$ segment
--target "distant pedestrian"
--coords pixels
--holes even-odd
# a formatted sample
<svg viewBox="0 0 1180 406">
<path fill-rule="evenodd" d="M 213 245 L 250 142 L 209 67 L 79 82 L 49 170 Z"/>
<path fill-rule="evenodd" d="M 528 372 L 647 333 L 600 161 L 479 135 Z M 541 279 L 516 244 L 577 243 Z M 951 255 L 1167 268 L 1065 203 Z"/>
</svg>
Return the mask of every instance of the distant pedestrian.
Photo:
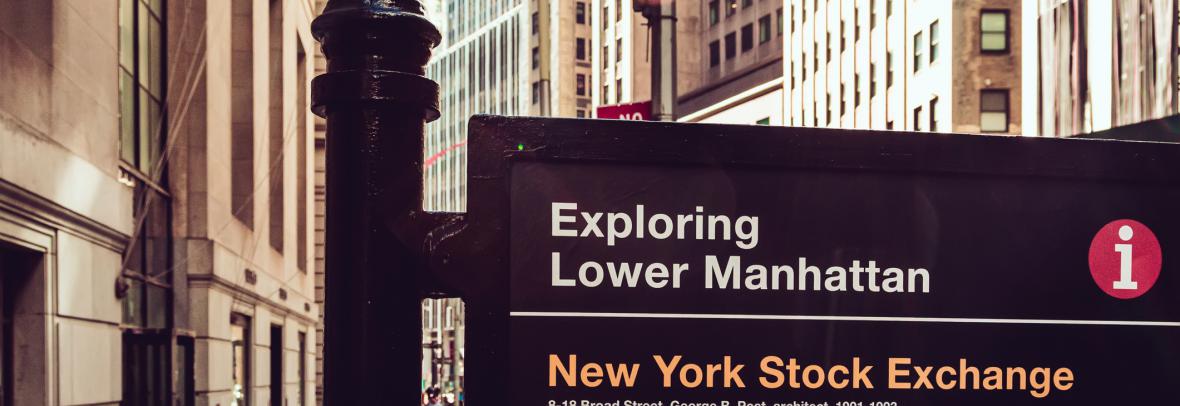
<svg viewBox="0 0 1180 406">
<path fill-rule="evenodd" d="M 449 403 L 445 402 L 441 396 L 440 389 L 436 387 L 429 387 L 426 392 L 426 401 L 424 406 L 449 406 Z"/>
</svg>

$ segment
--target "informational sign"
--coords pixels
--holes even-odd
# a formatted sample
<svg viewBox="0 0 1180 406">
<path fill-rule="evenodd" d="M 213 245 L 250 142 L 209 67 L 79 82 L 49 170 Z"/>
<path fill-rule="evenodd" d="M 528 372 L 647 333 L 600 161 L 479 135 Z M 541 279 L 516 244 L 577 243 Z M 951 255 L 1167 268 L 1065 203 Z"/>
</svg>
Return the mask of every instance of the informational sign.
<svg viewBox="0 0 1180 406">
<path fill-rule="evenodd" d="M 504 388 L 495 404 L 564 406 L 987 405 L 1180 404 L 1180 267 L 1180 223 L 1175 206 L 1180 199 L 1180 146 L 1144 143 L 778 128 L 484 117 L 473 122 L 470 212 L 474 226 L 496 231 L 485 238 L 489 278 L 506 278 L 506 284 L 490 283 L 472 306 L 495 321 L 493 330 L 469 331 L 469 343 L 486 336 L 495 365 L 479 365 L 478 354 L 468 362 L 468 382 L 483 377 Z"/>
<path fill-rule="evenodd" d="M 601 106 L 596 109 L 596 117 L 602 119 L 612 119 L 645 121 L 651 117 L 651 101 L 643 101 L 641 102 Z"/>
</svg>

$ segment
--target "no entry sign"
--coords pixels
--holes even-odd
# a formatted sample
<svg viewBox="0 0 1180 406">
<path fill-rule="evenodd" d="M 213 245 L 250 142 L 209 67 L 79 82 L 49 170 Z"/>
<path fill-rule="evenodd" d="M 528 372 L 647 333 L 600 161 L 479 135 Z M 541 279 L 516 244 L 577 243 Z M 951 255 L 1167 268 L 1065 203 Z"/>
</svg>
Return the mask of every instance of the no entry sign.
<svg viewBox="0 0 1180 406">
<path fill-rule="evenodd" d="M 469 299 L 467 378 L 471 404 L 553 405 L 931 405 L 1180 403 L 1180 269 L 1170 265 L 1180 256 L 1180 221 L 1175 214 L 1180 195 L 1180 146 L 1165 144 L 906 133 L 577 120 L 476 117 L 471 124 L 468 224 L 451 245 L 467 251 L 447 259 L 442 278 Z"/>
<path fill-rule="evenodd" d="M 602 106 L 598 107 L 596 111 L 596 116 L 601 119 L 639 120 L 648 120 L 651 116 L 651 101 L 638 102 L 614 105 Z"/>
</svg>

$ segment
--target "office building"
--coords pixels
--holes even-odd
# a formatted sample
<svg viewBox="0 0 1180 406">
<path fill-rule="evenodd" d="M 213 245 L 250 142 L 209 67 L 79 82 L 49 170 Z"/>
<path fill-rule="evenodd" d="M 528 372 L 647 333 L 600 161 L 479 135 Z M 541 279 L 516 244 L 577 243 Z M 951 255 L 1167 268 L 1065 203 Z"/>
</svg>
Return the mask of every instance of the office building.
<svg viewBox="0 0 1180 406">
<path fill-rule="evenodd" d="M 175 145 L 168 161 L 170 194 L 173 200 L 174 269 L 184 275 L 186 300 L 174 323 L 195 340 L 192 389 L 197 403 L 230 405 L 309 404 L 313 399 L 315 328 L 319 311 L 315 304 L 312 271 L 313 146 L 310 83 L 315 42 L 310 33 L 313 5 L 312 0 L 250 0 L 238 1 L 169 2 L 167 25 L 170 85 L 165 108 Z"/>
<path fill-rule="evenodd" d="M 437 2 L 433 20 L 443 34 L 443 42 L 435 50 L 427 69 L 427 76 L 439 83 L 441 118 L 427 125 L 424 150 L 425 206 L 429 210 L 460 211 L 465 207 L 466 132 L 468 119 L 475 114 L 525 115 L 540 109 L 540 95 L 529 90 L 539 90 L 537 70 L 529 67 L 539 67 L 539 48 L 529 36 L 530 4 L 524 1 L 471 2 L 454 0 Z M 529 49 L 538 49 L 530 56 Z"/>
<path fill-rule="evenodd" d="M 952 2 L 937 0 L 788 0 L 785 5 L 786 12 L 783 75 L 785 125 L 840 128 L 1010 134 L 1021 134 L 1021 63 L 1021 4 L 1014 0 L 991 0 L 976 2 Z"/>
<path fill-rule="evenodd" d="M 651 101 L 651 31 L 644 16 L 634 11 L 634 0 L 594 0 L 587 5 L 598 18 L 591 19 L 590 29 L 596 49 L 592 65 L 590 92 L 594 107 L 646 101 Z M 678 1 L 676 6 L 677 54 L 677 92 L 682 95 L 698 87 L 701 82 L 700 48 L 700 23 L 701 7 L 694 1 Z"/>
<path fill-rule="evenodd" d="M 443 34 L 444 41 L 436 48 L 426 75 L 440 84 L 440 119 L 427 125 L 425 144 L 425 206 L 430 211 L 465 211 L 466 139 L 468 119 L 475 114 L 521 115 L 588 117 L 593 110 L 591 86 L 594 50 L 591 25 L 594 18 L 590 1 L 514 0 L 478 1 L 441 0 L 426 5 L 432 20 Z"/>
<path fill-rule="evenodd" d="M 9 0 L 0 9 L 0 139 L 0 272 L 6 325 L 0 360 L 6 380 L 5 397 L 17 404 L 243 405 L 311 403 L 316 317 L 309 271 L 311 222 L 309 81 L 311 2 L 306 0 L 57 2 Z"/>
<path fill-rule="evenodd" d="M 1028 2 L 1024 4 L 1025 14 L 1033 17 L 1024 21 L 1026 48 L 1031 50 L 1023 68 L 1025 98 L 1024 115 L 1031 118 L 1025 128 L 1025 135 L 1052 136 L 1068 136 L 1099 131 L 1180 114 L 1180 38 L 1178 32 L 1177 2 L 1137 0 L 1098 2 L 1066 0 Z"/>
<path fill-rule="evenodd" d="M 679 121 L 717 123 L 782 125 L 786 123 L 784 116 L 783 62 L 784 48 L 784 3 L 780 1 L 758 0 L 709 0 L 691 3 L 697 8 L 699 33 L 695 38 L 682 38 L 680 43 L 693 43 L 701 50 L 699 58 L 681 62 L 697 65 L 698 77 L 694 90 L 680 93 L 678 108 Z"/>
</svg>

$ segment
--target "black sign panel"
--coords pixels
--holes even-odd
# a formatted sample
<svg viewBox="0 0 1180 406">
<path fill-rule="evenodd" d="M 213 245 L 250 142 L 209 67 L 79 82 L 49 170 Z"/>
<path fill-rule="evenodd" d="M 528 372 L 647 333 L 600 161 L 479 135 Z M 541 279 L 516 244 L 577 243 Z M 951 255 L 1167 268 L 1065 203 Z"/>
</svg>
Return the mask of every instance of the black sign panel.
<svg viewBox="0 0 1180 406">
<path fill-rule="evenodd" d="M 470 221 L 480 269 L 454 279 L 470 293 L 468 382 L 487 386 L 486 402 L 516 405 L 777 405 L 1083 404 L 1180 401 L 1180 270 L 1168 261 L 1179 256 L 1180 148 L 1168 144 L 807 129 L 480 117 L 471 123 Z"/>
</svg>

